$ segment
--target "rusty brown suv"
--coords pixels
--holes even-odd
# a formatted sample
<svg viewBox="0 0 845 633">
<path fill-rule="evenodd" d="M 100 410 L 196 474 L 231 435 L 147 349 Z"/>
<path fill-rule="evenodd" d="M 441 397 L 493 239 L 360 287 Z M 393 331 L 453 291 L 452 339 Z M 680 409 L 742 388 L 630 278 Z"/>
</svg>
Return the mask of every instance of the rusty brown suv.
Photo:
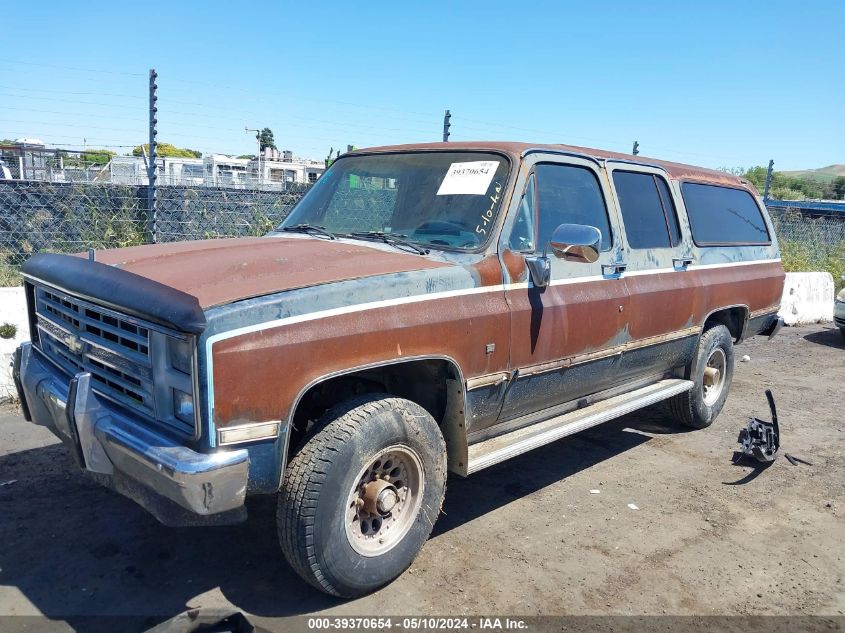
<svg viewBox="0 0 845 633">
<path fill-rule="evenodd" d="M 25 415 L 62 438 L 80 466 L 170 524 L 243 521 L 247 494 L 278 495 L 277 527 L 282 549 L 297 573 L 323 591 L 342 596 L 360 595 L 387 583 L 407 568 L 427 538 L 443 503 L 448 472 L 463 476 L 642 407 L 667 399 L 679 421 L 699 429 L 710 425 L 725 403 L 734 370 L 734 345 L 751 335 L 776 333 L 784 274 L 771 221 L 750 183 L 725 173 L 585 148 L 485 142 L 386 147 L 354 152 L 338 159 L 273 233 L 263 238 L 185 242 L 99 252 L 90 256 L 36 255 L 23 268 L 33 339 L 17 351 L 15 371 Z"/>
</svg>

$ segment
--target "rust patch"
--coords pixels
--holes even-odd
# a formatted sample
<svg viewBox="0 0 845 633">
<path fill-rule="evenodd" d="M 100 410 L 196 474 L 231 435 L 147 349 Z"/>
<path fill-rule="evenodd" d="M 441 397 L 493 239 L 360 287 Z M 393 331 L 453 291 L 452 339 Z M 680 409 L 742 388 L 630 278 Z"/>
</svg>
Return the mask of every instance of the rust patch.
<svg viewBox="0 0 845 633">
<path fill-rule="evenodd" d="M 495 255 L 491 255 L 485 257 L 481 260 L 470 267 L 477 275 L 481 286 L 497 285 L 502 283 L 502 269 L 500 263 Z"/>
<path fill-rule="evenodd" d="M 351 244 L 327 239 L 280 238 L 247 238 L 208 240 L 172 243 L 99 251 L 96 256 L 99 262 L 116 266 L 195 296 L 204 308 L 262 295 L 319 284 L 377 275 L 443 267 L 451 265 L 409 253 L 389 252 L 360 244 Z"/>
<path fill-rule="evenodd" d="M 412 303 L 370 310 L 283 326 L 221 341 L 213 346 L 215 417 L 218 428 L 250 421 L 286 419 L 297 396 L 308 384 L 330 373 L 398 358 L 397 350 L 401 348 L 402 357 L 448 356 L 454 359 L 467 377 L 507 370 L 508 362 L 509 317 L 503 291 L 485 293 Z M 487 343 L 495 343 L 495 349 L 488 354 Z"/>
</svg>

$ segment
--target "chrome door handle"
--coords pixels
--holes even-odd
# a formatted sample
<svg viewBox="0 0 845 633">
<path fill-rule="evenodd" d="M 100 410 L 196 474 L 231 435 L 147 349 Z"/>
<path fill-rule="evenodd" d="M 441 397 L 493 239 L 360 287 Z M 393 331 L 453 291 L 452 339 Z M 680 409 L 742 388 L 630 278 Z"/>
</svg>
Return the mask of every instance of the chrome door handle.
<svg viewBox="0 0 845 633">
<path fill-rule="evenodd" d="M 685 268 L 689 266 L 693 263 L 693 259 L 689 257 L 684 257 L 682 258 L 673 258 L 673 263 L 675 268 Z"/>
<path fill-rule="evenodd" d="M 623 262 L 617 262 L 612 264 L 603 264 L 602 269 L 603 275 L 611 275 L 624 273 L 627 267 L 627 264 Z"/>
</svg>

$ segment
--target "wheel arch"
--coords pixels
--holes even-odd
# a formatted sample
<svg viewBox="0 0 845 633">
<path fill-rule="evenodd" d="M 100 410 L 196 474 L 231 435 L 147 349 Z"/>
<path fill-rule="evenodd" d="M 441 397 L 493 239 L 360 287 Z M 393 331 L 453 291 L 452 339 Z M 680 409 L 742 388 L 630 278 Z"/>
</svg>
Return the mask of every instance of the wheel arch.
<svg viewBox="0 0 845 633">
<path fill-rule="evenodd" d="M 424 355 L 389 360 L 366 364 L 328 373 L 311 381 L 298 393 L 291 408 L 282 456 L 281 477 L 283 477 L 286 464 L 295 453 L 306 433 L 309 420 L 313 420 L 330 408 L 348 398 L 366 393 L 385 393 L 413 401 L 428 411 L 438 424 L 447 447 L 449 470 L 465 476 L 467 460 L 466 418 L 467 404 L 464 373 L 455 358 L 444 355 Z"/>
<path fill-rule="evenodd" d="M 734 304 L 736 305 L 724 306 L 712 311 L 705 317 L 702 329 L 702 334 L 707 328 L 708 324 L 721 324 L 726 326 L 731 334 L 735 342 L 740 342 L 745 338 L 748 322 L 750 312 L 748 306 L 744 304 Z"/>
</svg>

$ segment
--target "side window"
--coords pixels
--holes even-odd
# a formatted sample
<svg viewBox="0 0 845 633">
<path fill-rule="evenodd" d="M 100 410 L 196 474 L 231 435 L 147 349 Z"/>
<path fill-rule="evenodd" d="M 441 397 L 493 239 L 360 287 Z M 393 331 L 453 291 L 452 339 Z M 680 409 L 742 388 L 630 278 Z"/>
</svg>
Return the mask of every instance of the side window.
<svg viewBox="0 0 845 633">
<path fill-rule="evenodd" d="M 560 224 L 569 223 L 593 226 L 600 230 L 602 238 L 601 250 L 605 251 L 611 248 L 612 241 L 607 209 L 598 180 L 592 171 L 584 167 L 552 164 L 538 164 L 535 169 L 538 207 L 538 220 L 536 248 L 539 252 L 548 244 L 553 232 Z"/>
<path fill-rule="evenodd" d="M 619 201 L 629 245 L 634 249 L 666 248 L 680 244 L 680 234 L 677 217 L 667 184 L 662 178 L 652 174 L 636 172 L 613 171 L 613 180 Z"/>
<path fill-rule="evenodd" d="M 693 183 L 684 183 L 681 188 L 689 217 L 693 240 L 699 245 L 722 245 L 769 244 L 771 240 L 760 209 L 751 194 L 745 190 L 719 186 Z"/>
<path fill-rule="evenodd" d="M 533 252 L 535 248 L 534 238 L 535 232 L 535 175 L 531 174 L 518 208 L 517 213 L 508 244 L 510 249 L 516 251 L 524 251 Z"/>
</svg>

